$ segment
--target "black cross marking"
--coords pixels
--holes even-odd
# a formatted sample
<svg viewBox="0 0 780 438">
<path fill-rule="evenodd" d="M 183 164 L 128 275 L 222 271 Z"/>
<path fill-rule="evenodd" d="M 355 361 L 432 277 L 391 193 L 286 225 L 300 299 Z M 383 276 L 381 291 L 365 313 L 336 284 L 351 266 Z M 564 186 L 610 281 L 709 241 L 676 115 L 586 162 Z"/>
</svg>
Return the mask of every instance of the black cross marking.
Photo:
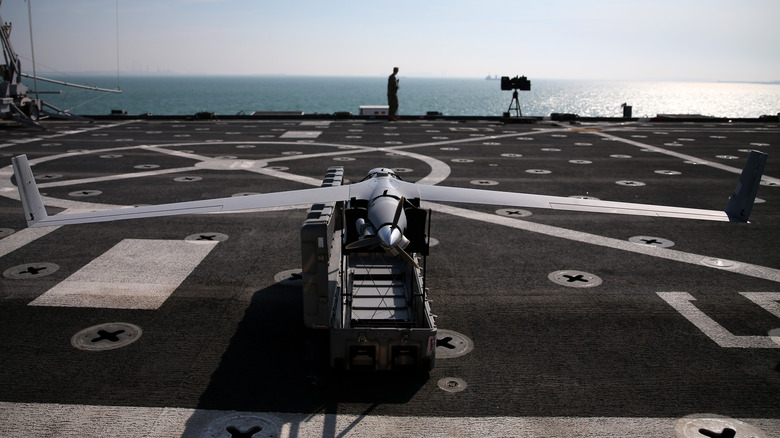
<svg viewBox="0 0 780 438">
<path fill-rule="evenodd" d="M 506 214 L 511 215 L 522 215 L 523 213 L 522 211 L 518 210 L 508 210 L 507 209 Z"/>
<path fill-rule="evenodd" d="M 565 275 L 564 273 L 563 277 L 566 277 L 568 282 L 571 283 L 576 282 L 574 281 L 588 282 L 588 280 L 584 278 L 583 274 L 578 274 L 573 276 L 571 275 Z"/>
<path fill-rule="evenodd" d="M 647 244 L 660 244 L 663 243 L 655 239 L 640 239 Z"/>
<path fill-rule="evenodd" d="M 95 343 L 103 340 L 107 340 L 111 342 L 118 342 L 119 340 L 118 335 L 124 333 L 126 330 L 119 330 L 115 332 L 110 332 L 100 329 L 97 333 L 99 337 L 92 339 L 91 342 Z"/>
<path fill-rule="evenodd" d="M 43 267 L 37 268 L 33 266 L 29 266 L 26 270 L 22 271 L 19 272 L 19 276 L 20 275 L 24 274 L 37 275 L 42 271 L 47 269 L 47 267 Z"/>
<path fill-rule="evenodd" d="M 699 433 L 705 436 L 712 438 L 733 438 L 736 436 L 736 432 L 734 429 L 728 428 L 723 429 L 721 433 L 711 431 L 707 429 L 702 428 L 699 429 Z"/>
<path fill-rule="evenodd" d="M 198 239 L 195 240 L 203 240 L 212 241 L 218 236 L 214 235 L 200 235 Z"/>
<path fill-rule="evenodd" d="M 230 426 L 225 429 L 230 434 L 232 438 L 251 438 L 253 435 L 262 430 L 262 428 L 258 426 L 255 426 L 249 429 L 245 432 L 243 432 L 236 427 Z"/>
<path fill-rule="evenodd" d="M 449 349 L 453 349 L 457 348 L 455 346 L 450 343 L 452 342 L 453 338 L 449 336 L 441 339 L 437 339 L 437 343 L 436 345 L 437 347 L 441 346 L 446 348 Z"/>
<path fill-rule="evenodd" d="M 491 184 L 491 181 L 481 180 L 476 182 L 478 183 L 476 184 L 481 184 L 486 185 Z"/>
</svg>

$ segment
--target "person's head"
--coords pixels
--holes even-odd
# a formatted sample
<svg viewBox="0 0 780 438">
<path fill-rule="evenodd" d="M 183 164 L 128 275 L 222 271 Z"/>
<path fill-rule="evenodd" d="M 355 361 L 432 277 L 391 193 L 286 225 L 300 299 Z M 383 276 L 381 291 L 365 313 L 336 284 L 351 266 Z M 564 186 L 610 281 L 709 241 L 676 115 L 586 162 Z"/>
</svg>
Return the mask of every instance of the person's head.
<svg viewBox="0 0 780 438">
<path fill-rule="evenodd" d="M 393 70 L 393 74 L 397 74 L 399 70 L 399 68 L 398 67 L 394 67 Z"/>
</svg>

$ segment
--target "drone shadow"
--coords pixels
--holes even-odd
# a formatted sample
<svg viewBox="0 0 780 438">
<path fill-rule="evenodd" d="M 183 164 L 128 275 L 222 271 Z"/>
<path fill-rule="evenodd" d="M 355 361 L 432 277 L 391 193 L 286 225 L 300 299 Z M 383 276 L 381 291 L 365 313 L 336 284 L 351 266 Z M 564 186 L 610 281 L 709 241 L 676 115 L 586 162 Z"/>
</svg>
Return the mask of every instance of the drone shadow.
<svg viewBox="0 0 780 438">
<path fill-rule="evenodd" d="M 428 380 L 428 373 L 395 373 L 385 372 L 359 373 L 339 372 L 331 369 L 329 362 L 329 334 L 327 330 L 306 329 L 303 324 L 301 288 L 278 283 L 254 293 L 251 303 L 199 402 L 198 408 L 212 410 L 229 410 L 249 412 L 324 413 L 344 412 L 340 406 L 354 404 L 353 408 L 363 412 L 367 405 L 400 404 L 409 401 Z"/>
</svg>

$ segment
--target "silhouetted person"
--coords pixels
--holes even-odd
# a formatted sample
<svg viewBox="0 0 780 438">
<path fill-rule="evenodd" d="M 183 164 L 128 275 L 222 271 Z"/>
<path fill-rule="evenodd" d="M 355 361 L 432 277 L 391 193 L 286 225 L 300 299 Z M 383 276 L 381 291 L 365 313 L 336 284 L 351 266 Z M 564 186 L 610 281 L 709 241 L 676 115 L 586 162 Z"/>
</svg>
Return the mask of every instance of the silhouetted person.
<svg viewBox="0 0 780 438">
<path fill-rule="evenodd" d="M 398 120 L 397 113 L 399 104 L 398 103 L 397 91 L 399 87 L 399 81 L 396 76 L 399 70 L 399 67 L 394 67 L 393 72 L 388 79 L 387 93 L 389 109 L 388 118 L 392 121 Z"/>
</svg>

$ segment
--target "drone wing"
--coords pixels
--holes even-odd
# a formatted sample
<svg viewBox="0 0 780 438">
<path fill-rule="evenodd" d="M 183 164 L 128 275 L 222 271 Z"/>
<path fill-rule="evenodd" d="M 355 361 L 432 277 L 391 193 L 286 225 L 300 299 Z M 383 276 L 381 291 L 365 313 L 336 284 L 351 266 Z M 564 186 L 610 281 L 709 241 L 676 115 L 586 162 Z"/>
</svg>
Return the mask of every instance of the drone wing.
<svg viewBox="0 0 780 438">
<path fill-rule="evenodd" d="M 439 186 L 419 185 L 401 181 L 394 182 L 406 198 L 419 198 L 427 201 L 475 203 L 481 204 L 622 214 L 724 221 L 747 222 L 760 182 L 767 157 L 765 153 L 752 151 L 725 212 L 698 209 L 539 195 Z M 316 188 L 237 197 L 222 198 L 82 213 L 48 216 L 45 209 L 26 156 L 22 155 L 12 159 L 20 196 L 29 227 L 52 226 L 188 214 L 229 211 L 338 201 L 352 198 L 367 199 L 373 190 L 372 180 L 349 185 Z"/>
<path fill-rule="evenodd" d="M 752 151 L 733 194 L 725 211 L 708 210 L 643 204 L 618 202 L 517 193 L 441 186 L 419 185 L 404 183 L 399 188 L 408 198 L 417 197 L 426 201 L 455 202 L 522 207 L 620 214 L 722 221 L 747 222 L 758 188 L 768 154 Z"/>
<path fill-rule="evenodd" d="M 166 216 L 201 213 L 220 212 L 272 207 L 340 201 L 355 197 L 362 197 L 366 191 L 370 192 L 365 183 L 342 186 L 325 187 L 252 195 L 240 197 L 231 197 L 128 208 L 49 216 L 46 212 L 26 155 L 21 155 L 12 159 L 18 187 L 28 226 L 33 227 L 53 226 Z"/>
</svg>

